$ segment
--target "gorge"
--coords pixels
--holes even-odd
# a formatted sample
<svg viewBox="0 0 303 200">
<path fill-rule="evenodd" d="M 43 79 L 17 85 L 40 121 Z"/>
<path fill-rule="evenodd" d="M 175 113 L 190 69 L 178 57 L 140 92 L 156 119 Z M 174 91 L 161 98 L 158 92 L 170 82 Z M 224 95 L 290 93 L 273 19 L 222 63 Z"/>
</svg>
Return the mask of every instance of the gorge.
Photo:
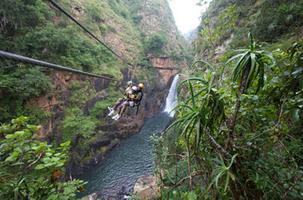
<svg viewBox="0 0 303 200">
<path fill-rule="evenodd" d="M 197 0 L 198 6 L 209 5 L 199 19 L 200 23 L 187 42 L 178 31 L 167 0 L 0 0 L 0 200 L 46 200 L 103 199 L 107 200 L 136 199 L 198 200 L 229 199 L 239 200 L 246 199 L 303 199 L 302 141 L 303 119 L 303 0 Z M 113 105 L 123 96 L 129 80 L 143 88 L 144 98 L 139 102 L 136 88 L 132 88 L 133 93 L 126 97 L 128 101 L 138 102 L 139 107 L 133 108 L 129 107 L 118 121 L 108 117 L 108 107 Z M 186 10 L 181 5 L 180 16 L 186 16 Z M 31 59 L 39 62 L 26 62 L 25 57 Z M 19 58 L 14 60 L 9 54 Z"/>
</svg>

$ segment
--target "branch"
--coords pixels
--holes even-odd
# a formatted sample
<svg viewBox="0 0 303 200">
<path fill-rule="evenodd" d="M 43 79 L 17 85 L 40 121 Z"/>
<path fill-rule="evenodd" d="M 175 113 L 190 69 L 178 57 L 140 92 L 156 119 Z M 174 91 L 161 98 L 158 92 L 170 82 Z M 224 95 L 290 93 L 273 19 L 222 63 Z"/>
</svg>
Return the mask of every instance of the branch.
<svg viewBox="0 0 303 200">
<path fill-rule="evenodd" d="M 165 154 L 168 156 L 176 156 L 181 158 L 185 158 L 186 156 L 187 155 L 179 154 Z"/>
<path fill-rule="evenodd" d="M 179 186 L 185 181 L 188 179 L 192 178 L 193 177 L 201 175 L 201 172 L 203 171 L 196 171 L 190 174 L 190 175 L 185 177 L 181 179 L 175 184 L 173 185 L 172 189 L 173 189 Z"/>
<path fill-rule="evenodd" d="M 41 159 L 44 154 L 45 153 L 40 153 L 37 159 L 28 165 L 27 168 L 29 168 L 35 164 Z"/>
<path fill-rule="evenodd" d="M 206 133 L 209 138 L 214 146 L 219 150 L 226 155 L 232 156 L 221 146 L 221 145 L 217 143 L 213 137 L 206 131 Z"/>
</svg>

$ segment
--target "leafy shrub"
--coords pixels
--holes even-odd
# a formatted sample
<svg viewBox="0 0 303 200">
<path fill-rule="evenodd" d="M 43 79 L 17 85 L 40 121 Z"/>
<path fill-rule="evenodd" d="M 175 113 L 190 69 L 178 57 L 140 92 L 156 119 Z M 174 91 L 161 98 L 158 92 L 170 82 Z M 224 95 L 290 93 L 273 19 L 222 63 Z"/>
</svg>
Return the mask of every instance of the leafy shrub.
<svg viewBox="0 0 303 200">
<path fill-rule="evenodd" d="M 39 0 L 17 1 L 12 3 L 10 0 L 2 0 L 0 3 L 0 32 L 8 36 L 13 36 L 17 31 L 21 29 L 29 26 L 34 27 L 45 21 L 45 19 L 50 17 L 51 15 L 47 8 L 47 6 L 44 2 Z M 24 15 L 25 12 L 28 15 Z"/>
<path fill-rule="evenodd" d="M 148 38 L 145 42 L 145 51 L 148 55 L 149 52 L 150 54 L 159 55 L 163 53 L 164 52 L 164 48 L 167 43 L 167 39 L 164 34 L 160 33 L 156 33 Z"/>
<path fill-rule="evenodd" d="M 0 108 L 1 112 L 0 119 L 1 122 L 7 121 L 9 119 L 18 115 L 22 114 L 24 109 L 23 108 L 25 101 L 31 98 L 36 97 L 45 93 L 51 89 L 51 86 L 49 78 L 37 68 L 27 68 L 27 66 L 22 65 L 22 67 L 14 67 L 6 68 L 4 67 L 0 69 L 0 90 L 2 94 L 0 97 Z"/>
<path fill-rule="evenodd" d="M 62 125 L 63 127 L 63 140 L 66 141 L 74 139 L 77 137 L 88 138 L 94 133 L 96 127 L 95 126 L 94 120 L 90 117 L 86 116 L 84 116 L 81 110 L 77 108 L 71 108 L 65 113 L 67 114 L 63 121 Z"/>
<path fill-rule="evenodd" d="M 286 33 L 289 33 L 296 30 L 295 28 L 300 28 L 303 24 L 302 20 L 303 14 L 302 10 L 303 6 L 302 1 L 297 0 L 290 2 L 286 0 L 278 0 L 280 1 L 272 0 L 267 0 L 269 1 L 264 1 L 260 13 L 257 18 L 254 28 L 254 33 L 257 35 L 259 39 L 266 41 L 274 41 L 282 35 Z"/>
<path fill-rule="evenodd" d="M 69 149 L 69 142 L 63 143 L 56 148 L 53 147 L 45 142 L 42 142 L 34 139 L 34 134 L 39 130 L 39 126 L 36 126 L 27 124 L 28 118 L 24 117 L 15 118 L 10 124 L 3 124 L 0 128 L 0 134 L 1 138 L 0 143 L 0 195 L 1 199 L 47 199 L 49 200 L 54 199 L 65 200 L 74 199 L 79 188 L 83 186 L 84 182 L 79 180 L 64 181 L 64 166 L 67 159 L 67 153 Z"/>
</svg>

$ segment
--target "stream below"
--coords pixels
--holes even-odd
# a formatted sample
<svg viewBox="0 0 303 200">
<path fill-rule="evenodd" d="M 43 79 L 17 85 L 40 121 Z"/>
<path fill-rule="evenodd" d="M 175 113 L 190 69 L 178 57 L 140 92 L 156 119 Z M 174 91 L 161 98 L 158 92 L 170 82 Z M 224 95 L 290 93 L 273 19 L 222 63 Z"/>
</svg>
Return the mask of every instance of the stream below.
<svg viewBox="0 0 303 200">
<path fill-rule="evenodd" d="M 108 153 L 105 159 L 101 162 L 100 166 L 98 166 L 85 173 L 85 175 L 81 177 L 81 179 L 87 181 L 86 190 L 84 196 L 92 193 L 96 193 L 104 199 L 119 199 L 124 195 L 119 195 L 123 190 L 123 193 L 131 193 L 137 179 L 142 176 L 150 175 L 153 173 L 154 165 L 153 145 L 150 137 L 154 134 L 160 134 L 167 126 L 171 119 L 168 113 L 162 112 L 147 120 L 140 132 L 121 142 L 119 146 L 115 147 L 112 151 Z"/>
</svg>

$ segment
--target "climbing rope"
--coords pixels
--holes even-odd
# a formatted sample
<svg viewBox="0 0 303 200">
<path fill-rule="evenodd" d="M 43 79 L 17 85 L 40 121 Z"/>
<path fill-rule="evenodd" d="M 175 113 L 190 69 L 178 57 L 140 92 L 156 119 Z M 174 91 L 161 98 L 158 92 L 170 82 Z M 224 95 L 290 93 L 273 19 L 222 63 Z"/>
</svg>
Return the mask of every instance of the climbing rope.
<svg viewBox="0 0 303 200">
<path fill-rule="evenodd" d="M 57 70 L 70 72 L 83 75 L 100 78 L 109 80 L 118 81 L 118 80 L 112 77 L 105 76 L 101 75 L 94 74 L 92 73 L 86 72 L 68 67 L 67 67 L 60 65 L 54 64 L 39 60 L 23 56 L 12 53 L 7 52 L 3 51 L 0 50 L 0 58 L 1 58 L 18 61 L 19 62 L 31 64 L 49 68 Z"/>
<path fill-rule="evenodd" d="M 49 0 L 50 3 L 56 8 L 64 14 L 74 22 L 80 27 L 88 34 L 97 41 L 103 46 L 107 49 L 114 55 L 124 63 L 130 66 L 133 66 L 133 64 L 132 64 L 125 59 L 123 58 L 119 55 L 107 45 L 103 42 L 96 36 L 83 25 L 79 22 L 72 16 L 67 12 L 60 6 L 55 2 L 53 0 Z"/>
</svg>

